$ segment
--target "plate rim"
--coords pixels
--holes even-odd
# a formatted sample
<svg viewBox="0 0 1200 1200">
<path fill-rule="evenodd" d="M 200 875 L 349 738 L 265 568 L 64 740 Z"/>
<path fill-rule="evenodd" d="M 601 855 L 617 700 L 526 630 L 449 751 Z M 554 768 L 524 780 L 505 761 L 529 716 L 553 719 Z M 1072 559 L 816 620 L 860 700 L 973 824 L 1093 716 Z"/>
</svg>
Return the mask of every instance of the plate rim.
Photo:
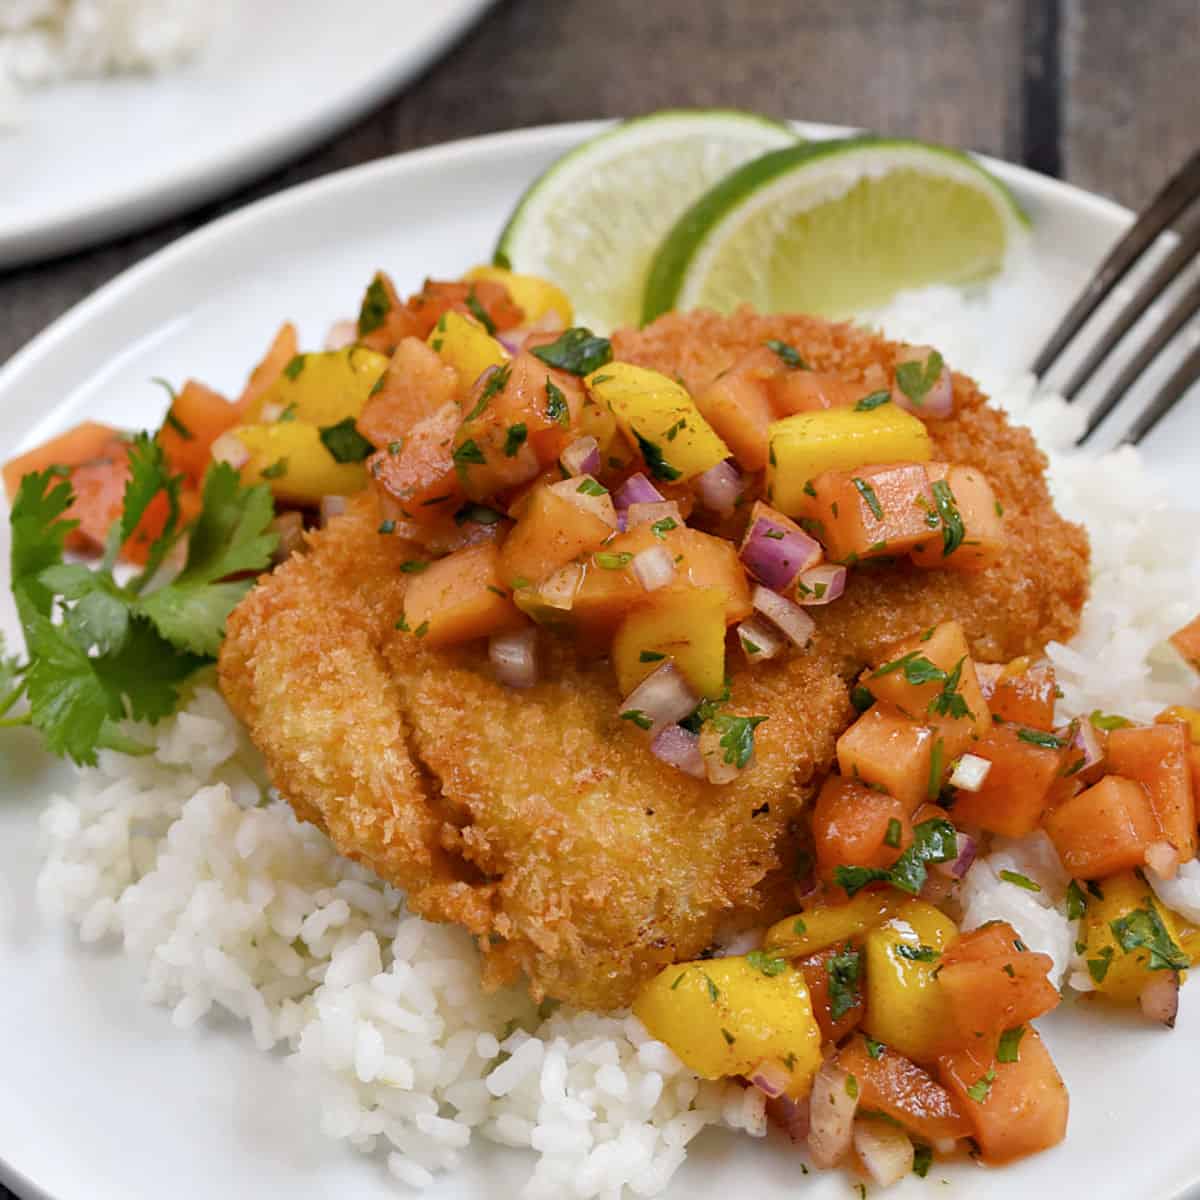
<svg viewBox="0 0 1200 1200">
<path fill-rule="evenodd" d="M 394 54 L 373 72 L 354 82 L 334 103 L 303 118 L 280 124 L 231 152 L 218 151 L 172 175 L 160 175 L 151 183 L 120 188 L 96 203 L 85 202 L 10 224 L 0 223 L 0 269 L 50 260 L 119 235 L 131 234 L 161 220 L 187 212 L 266 175 L 271 170 L 294 160 L 377 106 L 393 92 L 415 80 L 454 45 L 495 4 L 497 0 L 439 0 L 432 8 L 444 17 L 423 40 L 411 46 L 401 43 Z"/>
</svg>

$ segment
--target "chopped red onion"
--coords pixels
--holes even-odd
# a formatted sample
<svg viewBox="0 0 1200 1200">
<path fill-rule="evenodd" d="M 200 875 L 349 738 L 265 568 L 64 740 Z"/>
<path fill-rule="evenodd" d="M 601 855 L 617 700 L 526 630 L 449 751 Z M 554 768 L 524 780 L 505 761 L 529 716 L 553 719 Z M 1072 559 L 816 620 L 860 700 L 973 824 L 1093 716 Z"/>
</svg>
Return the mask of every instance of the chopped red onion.
<svg viewBox="0 0 1200 1200">
<path fill-rule="evenodd" d="M 972 864 L 977 854 L 978 844 L 975 838 L 959 830 L 956 835 L 957 841 L 957 853 L 954 859 L 945 862 L 933 864 L 936 871 L 953 879 L 962 879 Z"/>
<path fill-rule="evenodd" d="M 1082 752 L 1083 758 L 1083 764 L 1078 770 L 1084 770 L 1102 761 L 1104 757 L 1104 751 L 1097 731 L 1089 719 L 1079 719 L 1075 724 L 1074 730 L 1070 736 L 1070 746 Z"/>
<path fill-rule="evenodd" d="M 750 1084 L 771 1099 L 776 1099 L 784 1094 L 791 1081 L 791 1074 L 780 1061 L 772 1059 L 766 1059 L 753 1068 L 747 1078 Z"/>
<path fill-rule="evenodd" d="M 845 589 L 848 572 L 846 566 L 823 564 L 802 572 L 796 580 L 795 595 L 797 603 L 806 606 L 814 606 L 827 604 L 841 597 Z"/>
<path fill-rule="evenodd" d="M 804 610 L 778 594 L 758 584 L 754 589 L 752 596 L 753 607 L 781 630 L 796 646 L 802 649 L 807 646 L 815 627 L 815 622 Z"/>
<path fill-rule="evenodd" d="M 516 329 L 496 334 L 497 340 L 514 356 L 521 352 L 527 331 Z"/>
<path fill-rule="evenodd" d="M 488 653 L 498 681 L 511 688 L 529 688 L 537 682 L 538 674 L 536 655 L 536 630 L 530 627 L 516 632 L 495 635 L 489 640 Z"/>
<path fill-rule="evenodd" d="M 913 1144 L 903 1129 L 896 1125 L 876 1120 L 859 1119 L 853 1123 L 853 1145 L 871 1179 L 881 1187 L 889 1187 L 903 1179 L 912 1171 L 915 1157 Z"/>
<path fill-rule="evenodd" d="M 774 627 L 760 617 L 753 616 L 740 623 L 737 630 L 740 644 L 748 660 L 754 662 L 771 660 L 785 649 L 786 641 Z"/>
<path fill-rule="evenodd" d="M 810 1129 L 808 1141 L 811 1157 L 816 1166 L 825 1169 L 835 1166 L 846 1157 L 851 1146 L 853 1124 L 858 1102 L 858 1089 L 852 1096 L 847 1072 L 832 1061 L 826 1061 L 815 1077 L 810 1097 Z"/>
<path fill-rule="evenodd" d="M 1171 1029 L 1175 1027 L 1178 1012 L 1180 983 L 1178 971 L 1154 971 L 1139 995 L 1139 1005 L 1144 1016 Z"/>
<path fill-rule="evenodd" d="M 213 442 L 211 448 L 211 456 L 214 461 L 227 463 L 236 470 L 240 470 L 250 459 L 250 452 L 238 437 L 231 431 L 226 431 L 218 436 Z"/>
<path fill-rule="evenodd" d="M 727 749 L 721 745 L 722 734 L 711 722 L 706 722 L 701 731 L 699 739 L 699 749 L 704 761 L 707 778 L 714 785 L 722 786 L 734 781 L 744 768 L 739 768 L 736 764 L 726 761 Z"/>
<path fill-rule="evenodd" d="M 699 750 L 697 735 L 677 724 L 668 724 L 652 740 L 650 749 L 652 753 L 662 761 L 695 778 L 703 779 L 706 775 L 703 758 Z"/>
<path fill-rule="evenodd" d="M 633 573 L 646 591 L 654 591 L 671 582 L 676 575 L 676 566 L 673 556 L 662 546 L 653 546 L 635 554 L 631 564 Z"/>
<path fill-rule="evenodd" d="M 328 495 L 321 498 L 319 510 L 319 521 L 322 529 L 334 518 L 344 514 L 348 505 L 348 497 L 336 495 Z"/>
<path fill-rule="evenodd" d="M 1160 878 L 1165 880 L 1174 879 L 1178 873 L 1180 862 L 1180 855 L 1178 850 L 1168 842 L 1160 841 L 1151 844 L 1145 849 L 1144 860 L 1147 868 Z"/>
<path fill-rule="evenodd" d="M 976 663 L 975 668 L 981 691 L 985 699 L 990 700 L 994 694 L 1001 677 L 1005 669 L 1002 664 L 988 663 Z"/>
<path fill-rule="evenodd" d="M 710 468 L 699 476 L 696 481 L 701 501 L 711 510 L 721 515 L 727 515 L 733 512 L 742 493 L 743 485 L 742 475 L 734 459 L 730 458 L 723 461 Z"/>
<path fill-rule="evenodd" d="M 598 443 L 594 437 L 584 436 L 569 444 L 560 457 L 561 464 L 572 476 L 597 474 L 601 468 L 601 462 Z"/>
<path fill-rule="evenodd" d="M 658 667 L 631 692 L 621 704 L 619 712 L 640 727 L 646 728 L 652 738 L 666 726 L 674 724 L 688 716 L 698 705 L 699 699 L 672 661 L 667 660 Z"/>
<path fill-rule="evenodd" d="M 955 763 L 948 781 L 950 786 L 973 793 L 979 791 L 990 772 L 992 764 L 990 760 L 966 752 Z"/>
<path fill-rule="evenodd" d="M 792 1142 L 798 1144 L 807 1141 L 810 1127 L 810 1104 L 808 1096 L 801 1100 L 796 1100 L 786 1095 L 782 1095 L 774 1099 L 768 1100 L 765 1107 L 768 1118 L 776 1125 L 785 1131 Z"/>
<path fill-rule="evenodd" d="M 561 481 L 550 486 L 549 490 L 578 507 L 598 517 L 615 530 L 618 524 L 617 516 L 612 497 L 606 488 L 590 475 L 584 474 Z"/>
<path fill-rule="evenodd" d="M 357 339 L 357 324 L 355 320 L 348 319 L 338 321 L 332 324 L 327 333 L 324 345 L 325 351 L 336 351 L 354 344 Z"/>
<path fill-rule="evenodd" d="M 675 520 L 677 526 L 681 526 L 685 523 L 678 505 L 675 501 L 663 501 L 643 503 L 635 502 L 624 511 L 627 529 L 633 529 L 643 524 L 652 524 L 665 519 Z"/>
<path fill-rule="evenodd" d="M 303 517 L 298 511 L 289 511 L 277 515 L 271 523 L 271 531 L 278 535 L 278 542 L 272 554 L 272 562 L 277 566 L 303 547 Z"/>
<path fill-rule="evenodd" d="M 575 597 L 582 581 L 583 567 L 576 563 L 570 563 L 552 573 L 537 588 L 538 599 L 551 607 L 568 612 L 573 606 Z"/>
<path fill-rule="evenodd" d="M 665 499 L 644 474 L 639 472 L 628 477 L 617 490 L 613 496 L 614 504 L 618 510 L 625 510 L 633 504 L 643 504 L 661 502 Z"/>
<path fill-rule="evenodd" d="M 743 538 L 738 556 L 749 573 L 772 590 L 779 592 L 786 590 L 800 573 L 820 562 L 823 553 L 820 544 L 785 518 L 762 505 L 759 515 L 752 521 Z"/>
<path fill-rule="evenodd" d="M 919 404 L 915 404 L 897 383 L 891 390 L 891 399 L 898 406 L 923 417 L 949 417 L 953 411 L 953 386 L 950 368 L 943 363 L 942 371 L 925 393 Z M 924 371 L 930 355 L 935 352 L 930 346 L 909 346 L 902 349 L 903 362 L 915 362 Z"/>
</svg>

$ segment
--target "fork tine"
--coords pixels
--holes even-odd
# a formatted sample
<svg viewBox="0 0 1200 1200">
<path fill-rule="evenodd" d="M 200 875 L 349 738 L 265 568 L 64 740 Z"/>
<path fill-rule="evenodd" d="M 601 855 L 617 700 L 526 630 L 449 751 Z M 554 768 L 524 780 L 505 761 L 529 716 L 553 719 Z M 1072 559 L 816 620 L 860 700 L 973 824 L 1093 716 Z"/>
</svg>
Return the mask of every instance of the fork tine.
<svg viewBox="0 0 1200 1200">
<path fill-rule="evenodd" d="M 1142 315 L 1176 278 L 1200 253 L 1200 219 L 1196 219 L 1173 250 L 1141 285 L 1134 296 L 1088 353 L 1064 387 L 1055 389 L 1069 401 L 1091 378 Z"/>
<path fill-rule="evenodd" d="M 1167 184 L 1143 212 L 1134 225 L 1111 251 L 1041 350 L 1031 368 L 1039 378 L 1045 374 L 1103 300 L 1154 240 L 1200 193 L 1200 150 L 1197 150 L 1186 164 Z"/>
<path fill-rule="evenodd" d="M 1175 405 L 1200 378 L 1200 344 L 1197 344 L 1177 370 L 1171 376 L 1148 407 L 1142 411 L 1130 429 L 1121 440 L 1122 444 L 1138 444 Z"/>
<path fill-rule="evenodd" d="M 1086 428 L 1075 444 L 1082 445 L 1113 410 L 1132 385 L 1180 329 L 1200 308 L 1200 279 L 1196 279 L 1185 291 L 1145 343 L 1123 368 L 1097 405 L 1088 415 Z"/>
</svg>

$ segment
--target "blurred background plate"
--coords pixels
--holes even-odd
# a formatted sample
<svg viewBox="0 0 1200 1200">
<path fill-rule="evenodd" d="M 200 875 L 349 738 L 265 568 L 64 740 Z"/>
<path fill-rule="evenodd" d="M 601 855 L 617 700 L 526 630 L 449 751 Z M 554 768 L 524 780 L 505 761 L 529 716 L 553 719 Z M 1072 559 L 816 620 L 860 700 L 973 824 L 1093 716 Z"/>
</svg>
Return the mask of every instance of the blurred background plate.
<svg viewBox="0 0 1200 1200">
<path fill-rule="evenodd" d="M 128 231 L 212 198 L 300 153 L 370 109 L 393 90 L 412 80 L 480 17 L 493 0 L 366 0 L 333 6 L 324 0 L 256 0 L 234 6 L 234 15 L 191 63 L 161 73 L 75 82 L 31 92 L 19 100 L 13 123 L 0 129 L 0 268 L 54 255 Z"/>
</svg>

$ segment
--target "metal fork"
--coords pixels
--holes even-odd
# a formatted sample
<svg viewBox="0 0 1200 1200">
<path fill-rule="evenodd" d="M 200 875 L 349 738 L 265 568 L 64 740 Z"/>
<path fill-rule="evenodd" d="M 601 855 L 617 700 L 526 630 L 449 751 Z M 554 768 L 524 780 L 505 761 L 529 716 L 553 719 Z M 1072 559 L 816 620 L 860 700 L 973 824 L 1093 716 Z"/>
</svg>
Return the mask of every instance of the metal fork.
<svg viewBox="0 0 1200 1200">
<path fill-rule="evenodd" d="M 1200 199 L 1200 149 L 1149 204 L 1126 235 L 1115 245 L 1049 338 L 1032 365 L 1033 373 L 1041 380 L 1101 304 L 1167 227 Z M 1200 210 L 1182 228 L 1177 244 L 1140 285 L 1059 392 L 1069 401 L 1075 397 L 1155 300 L 1193 262 L 1200 259 Z M 1200 310 L 1200 276 L 1181 293 L 1145 343 L 1121 370 L 1088 416 L 1086 426 L 1076 444 L 1083 444 L 1107 417 L 1149 365 Z M 1122 437 L 1121 443 L 1139 443 L 1200 378 L 1200 343 L 1191 350 Z"/>
</svg>

